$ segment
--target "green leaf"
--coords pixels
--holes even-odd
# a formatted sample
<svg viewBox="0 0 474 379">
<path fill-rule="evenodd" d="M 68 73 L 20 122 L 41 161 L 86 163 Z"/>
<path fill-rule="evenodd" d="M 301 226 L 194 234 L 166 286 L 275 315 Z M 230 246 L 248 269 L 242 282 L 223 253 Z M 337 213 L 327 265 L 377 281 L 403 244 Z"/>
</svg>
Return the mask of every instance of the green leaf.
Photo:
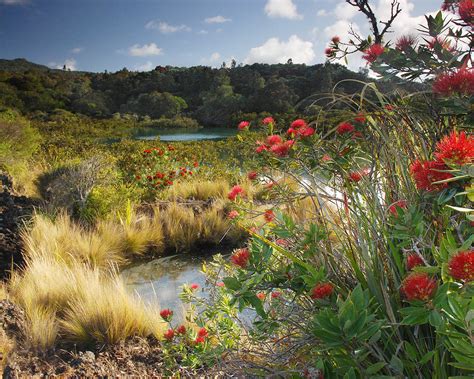
<svg viewBox="0 0 474 379">
<path fill-rule="evenodd" d="M 402 361 L 396 356 L 393 356 L 390 362 L 390 367 L 396 371 L 397 373 L 402 374 L 404 366 Z"/>
<path fill-rule="evenodd" d="M 438 328 L 443 324 L 443 320 L 440 313 L 438 311 L 434 310 L 430 312 L 429 318 L 428 320 L 431 325 L 437 328 Z"/>
<path fill-rule="evenodd" d="M 374 364 L 368 367 L 366 371 L 366 374 L 371 375 L 376 373 L 386 366 L 386 363 L 384 362 L 381 362 Z"/>
<path fill-rule="evenodd" d="M 422 365 L 426 363 L 431 360 L 433 356 L 435 353 L 435 351 L 431 351 L 427 353 L 419 360 L 420 365 Z"/>
<path fill-rule="evenodd" d="M 233 277 L 227 277 L 223 279 L 223 281 L 226 287 L 232 290 L 236 291 L 242 288 L 242 285 L 240 281 Z"/>
</svg>

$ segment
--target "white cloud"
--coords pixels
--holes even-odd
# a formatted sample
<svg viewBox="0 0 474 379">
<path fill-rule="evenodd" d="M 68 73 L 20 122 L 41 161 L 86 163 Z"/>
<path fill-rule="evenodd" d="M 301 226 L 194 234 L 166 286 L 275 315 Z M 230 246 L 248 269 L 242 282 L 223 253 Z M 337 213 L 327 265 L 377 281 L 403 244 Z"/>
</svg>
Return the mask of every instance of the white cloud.
<svg viewBox="0 0 474 379">
<path fill-rule="evenodd" d="M 59 69 L 63 69 L 64 67 L 65 66 L 67 70 L 76 71 L 77 69 L 77 62 L 75 59 L 71 58 L 67 59 L 62 63 L 60 63 L 52 62 L 48 63 L 48 66 L 52 68 Z"/>
<path fill-rule="evenodd" d="M 151 61 L 147 61 L 147 62 L 141 65 L 139 65 L 135 67 L 135 71 L 150 71 L 154 69 L 155 67 L 155 66 Z"/>
<path fill-rule="evenodd" d="M 207 30 L 200 30 L 197 34 L 201 35 L 205 35 L 209 33 L 208 32 Z"/>
<path fill-rule="evenodd" d="M 30 1 L 28 0 L 0 0 L 0 5 L 24 5 L 29 4 Z"/>
<path fill-rule="evenodd" d="M 217 15 L 219 16 L 209 17 L 204 20 L 204 21 L 209 24 L 218 23 L 223 23 L 233 21 L 229 18 L 227 18 L 221 15 Z"/>
<path fill-rule="evenodd" d="M 71 53 L 76 54 L 82 53 L 81 52 L 85 49 L 82 47 L 78 47 L 71 49 Z"/>
<path fill-rule="evenodd" d="M 323 17 L 329 15 L 329 11 L 328 13 L 325 9 L 321 9 L 317 12 L 317 16 L 319 17 Z"/>
<path fill-rule="evenodd" d="M 215 65 L 216 63 L 220 63 L 221 58 L 221 54 L 217 52 L 213 52 L 210 56 L 206 58 L 202 58 L 201 61 L 202 64 L 211 65 Z"/>
<path fill-rule="evenodd" d="M 267 16 L 274 18 L 285 18 L 293 20 L 302 19 L 303 16 L 299 14 L 295 5 L 292 0 L 268 0 L 265 6 L 264 10 Z"/>
<path fill-rule="evenodd" d="M 132 56 L 146 57 L 147 56 L 154 56 L 162 54 L 162 49 L 158 47 L 155 43 L 151 43 L 149 44 L 145 44 L 141 46 L 138 44 L 136 44 L 132 46 L 128 49 L 128 54 Z"/>
<path fill-rule="evenodd" d="M 311 63 L 315 57 L 315 55 L 312 42 L 301 40 L 297 35 L 293 35 L 286 41 L 281 41 L 277 38 L 270 38 L 262 46 L 255 47 L 250 50 L 244 63 L 249 64 L 258 62 L 259 63 L 286 63 L 291 58 L 294 63 Z"/>
<path fill-rule="evenodd" d="M 161 22 L 152 20 L 148 22 L 145 26 L 146 29 L 157 30 L 164 34 L 168 34 L 177 32 L 181 31 L 185 31 L 187 32 L 191 31 L 191 28 L 184 24 L 178 25 L 173 25 L 169 24 L 166 22 Z"/>
<path fill-rule="evenodd" d="M 358 12 L 357 8 L 349 4 L 344 1 L 344 2 L 338 4 L 335 9 L 334 13 L 335 17 L 339 20 L 350 20 L 355 16 L 356 16 Z"/>
</svg>

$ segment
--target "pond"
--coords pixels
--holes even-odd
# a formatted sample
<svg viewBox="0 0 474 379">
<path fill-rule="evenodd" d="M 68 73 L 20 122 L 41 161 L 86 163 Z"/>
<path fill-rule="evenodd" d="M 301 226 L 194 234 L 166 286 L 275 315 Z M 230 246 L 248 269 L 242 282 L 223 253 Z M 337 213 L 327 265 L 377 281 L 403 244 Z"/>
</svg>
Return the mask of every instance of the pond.
<svg viewBox="0 0 474 379">
<path fill-rule="evenodd" d="M 211 128 L 207 127 L 196 129 L 185 129 L 181 128 L 173 129 L 159 129 L 150 127 L 148 128 L 143 128 L 137 129 L 133 132 L 132 137 L 133 139 L 142 140 L 154 140 L 158 138 L 162 141 L 169 142 L 200 141 L 198 140 L 220 140 L 237 135 L 237 130 L 233 128 Z"/>
<path fill-rule="evenodd" d="M 180 254 L 167 257 L 159 258 L 149 262 L 135 264 L 123 270 L 121 274 L 128 289 L 138 294 L 143 301 L 147 304 L 156 305 L 159 309 L 168 308 L 173 310 L 178 319 L 182 317 L 184 306 L 179 297 L 183 285 L 195 283 L 199 285 L 199 291 L 202 291 L 205 286 L 205 275 L 200 271 L 203 263 L 213 260 L 211 255 L 197 257 L 185 254 Z"/>
</svg>

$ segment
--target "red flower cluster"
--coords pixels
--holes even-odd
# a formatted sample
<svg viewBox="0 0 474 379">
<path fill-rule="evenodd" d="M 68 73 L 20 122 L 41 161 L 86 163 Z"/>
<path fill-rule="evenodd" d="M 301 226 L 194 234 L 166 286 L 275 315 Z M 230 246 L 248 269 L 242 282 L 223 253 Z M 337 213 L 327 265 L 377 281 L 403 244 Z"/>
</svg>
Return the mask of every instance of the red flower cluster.
<svg viewBox="0 0 474 379">
<path fill-rule="evenodd" d="M 287 156 L 290 150 L 294 143 L 294 140 L 289 140 L 278 144 L 276 144 L 270 147 L 270 151 L 274 154 L 279 157 L 283 157 Z"/>
<path fill-rule="evenodd" d="M 283 142 L 282 138 L 278 135 L 271 135 L 267 137 L 266 141 L 267 145 L 271 146 L 275 145 L 280 144 Z"/>
<path fill-rule="evenodd" d="M 474 162 L 474 137 L 468 136 L 463 132 L 459 133 L 453 131 L 450 135 L 446 136 L 437 143 L 435 153 L 434 153 L 436 160 L 432 161 L 422 162 L 418 160 L 412 163 L 410 170 L 412 175 L 415 180 L 418 189 L 423 189 L 429 191 L 439 190 L 447 187 L 449 183 L 431 184 L 434 182 L 448 179 L 454 177 L 450 172 L 445 172 L 448 168 L 447 164 L 453 164 L 462 165 Z"/>
<path fill-rule="evenodd" d="M 265 293 L 261 292 L 260 292 L 256 294 L 257 298 L 261 300 L 262 301 L 264 300 L 266 296 Z"/>
<path fill-rule="evenodd" d="M 267 117 L 263 119 L 262 122 L 264 125 L 273 124 L 275 123 L 274 119 L 271 117 Z"/>
<path fill-rule="evenodd" d="M 199 287 L 200 286 L 196 283 L 192 283 L 190 286 L 191 289 L 193 290 L 197 290 Z"/>
<path fill-rule="evenodd" d="M 330 283 L 320 283 L 315 286 L 311 291 L 310 297 L 313 299 L 323 299 L 330 296 L 333 292 L 334 286 Z"/>
<path fill-rule="evenodd" d="M 446 136 L 437 143 L 436 148 L 435 156 L 438 161 L 460 165 L 466 164 L 474 162 L 474 136 L 467 136 L 465 132 L 457 133 L 454 130 L 450 135 Z"/>
<path fill-rule="evenodd" d="M 249 180 L 255 180 L 257 178 L 258 174 L 256 171 L 252 171 L 248 173 L 247 176 Z"/>
<path fill-rule="evenodd" d="M 341 122 L 337 127 L 337 133 L 340 135 L 348 133 L 354 132 L 355 128 L 353 125 L 348 122 Z"/>
<path fill-rule="evenodd" d="M 454 278 L 466 282 L 474 281 L 474 248 L 469 251 L 460 252 L 451 258 L 448 264 L 450 275 Z"/>
<path fill-rule="evenodd" d="M 238 195 L 243 196 L 245 192 L 244 191 L 242 187 L 238 185 L 235 185 L 231 190 L 228 195 L 228 199 L 234 202 Z"/>
<path fill-rule="evenodd" d="M 367 61 L 367 62 L 372 63 L 384 52 L 384 47 L 380 44 L 373 44 L 368 48 L 364 51 L 364 55 L 361 57 Z"/>
<path fill-rule="evenodd" d="M 338 36 L 333 36 L 331 40 L 332 43 L 336 45 L 340 43 L 340 37 Z"/>
<path fill-rule="evenodd" d="M 168 321 L 172 318 L 173 314 L 173 311 L 169 309 L 164 309 L 160 312 L 160 316 L 166 321 Z"/>
<path fill-rule="evenodd" d="M 303 119 L 298 119 L 294 121 L 293 121 L 290 127 L 286 133 L 292 137 L 294 137 L 298 136 L 303 138 L 306 137 L 312 136 L 315 132 L 314 128 L 310 127 Z"/>
<path fill-rule="evenodd" d="M 442 162 L 434 161 L 430 161 L 422 162 L 417 160 L 411 164 L 410 170 L 411 174 L 415 181 L 418 189 L 429 191 L 435 191 L 443 189 L 447 187 L 449 183 L 432 184 L 435 182 L 451 178 L 453 177 L 452 174 L 442 171 L 447 169 L 446 165 Z"/>
<path fill-rule="evenodd" d="M 358 171 L 354 171 L 349 173 L 349 180 L 356 183 L 360 181 L 364 177 L 368 175 L 370 171 L 368 168 L 363 169 Z"/>
<path fill-rule="evenodd" d="M 336 51 L 335 49 L 329 47 L 325 49 L 325 55 L 329 58 L 331 58 L 335 55 Z"/>
<path fill-rule="evenodd" d="M 241 130 L 247 130 L 249 128 L 250 124 L 248 121 L 241 121 L 238 125 L 238 129 Z"/>
<path fill-rule="evenodd" d="M 250 253 L 248 249 L 247 248 L 243 248 L 238 250 L 231 256 L 231 261 L 236 265 L 242 268 L 246 267 L 247 264 L 250 257 Z"/>
<path fill-rule="evenodd" d="M 398 200 L 398 201 L 390 205 L 388 209 L 391 214 L 395 216 L 399 215 L 398 214 L 397 210 L 398 208 L 402 209 L 406 209 L 407 207 L 407 201 L 405 200 Z"/>
<path fill-rule="evenodd" d="M 438 44 L 441 48 L 441 49 L 449 51 L 453 51 L 453 47 L 451 45 L 450 41 L 445 38 L 446 39 L 443 39 L 439 36 L 435 37 L 433 37 L 427 44 L 428 48 L 433 50 Z"/>
<path fill-rule="evenodd" d="M 182 335 L 186 334 L 187 330 L 185 326 L 186 325 L 180 325 L 176 330 L 177 333 Z"/>
<path fill-rule="evenodd" d="M 281 297 L 282 293 L 279 291 L 273 291 L 271 294 L 271 298 L 275 299 Z"/>
<path fill-rule="evenodd" d="M 433 84 L 433 92 L 441 95 L 448 96 L 454 93 L 462 95 L 470 96 L 474 94 L 474 69 L 463 68 L 456 71 L 445 73 L 440 74 L 435 80 Z"/>
<path fill-rule="evenodd" d="M 359 115 L 358 113 L 354 119 L 356 122 L 360 123 L 364 123 L 366 122 L 366 118 L 364 114 L 363 113 L 359 113 Z"/>
<path fill-rule="evenodd" d="M 461 0 L 458 4 L 458 13 L 460 18 L 467 24 L 472 26 L 474 22 L 474 4 L 473 0 Z"/>
<path fill-rule="evenodd" d="M 418 254 L 414 253 L 408 255 L 406 261 L 406 265 L 408 270 L 412 270 L 415 267 L 424 265 L 424 263 L 422 259 Z"/>
<path fill-rule="evenodd" d="M 412 47 L 416 44 L 416 37 L 412 35 L 407 35 L 399 37 L 396 43 L 396 49 L 401 50 L 399 51 L 404 51 Z"/>
<path fill-rule="evenodd" d="M 174 337 L 175 333 L 173 329 L 172 330 L 171 328 L 167 330 L 164 334 L 164 338 L 169 341 L 171 341 Z"/>
<path fill-rule="evenodd" d="M 433 296 L 437 286 L 436 280 L 432 279 L 425 273 L 413 273 L 406 277 L 402 284 L 401 291 L 402 293 L 408 301 L 417 300 L 425 301 L 429 299 Z"/>
<path fill-rule="evenodd" d="M 233 210 L 228 213 L 227 217 L 232 220 L 233 219 L 234 219 L 239 216 L 239 215 L 238 211 L 234 210 Z"/>
<path fill-rule="evenodd" d="M 266 222 L 270 222 L 274 220 L 276 216 L 275 215 L 273 211 L 274 210 L 268 209 L 270 210 L 266 210 L 264 214 L 264 219 L 265 217 Z"/>
</svg>

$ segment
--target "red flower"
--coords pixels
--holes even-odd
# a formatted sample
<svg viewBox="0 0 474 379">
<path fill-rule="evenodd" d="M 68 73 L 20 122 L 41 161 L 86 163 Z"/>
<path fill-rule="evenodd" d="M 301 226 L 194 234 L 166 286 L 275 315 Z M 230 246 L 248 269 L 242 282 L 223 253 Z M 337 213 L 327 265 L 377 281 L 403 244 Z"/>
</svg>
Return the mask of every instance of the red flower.
<svg viewBox="0 0 474 379">
<path fill-rule="evenodd" d="M 336 50 L 332 48 L 329 47 L 325 49 L 325 55 L 329 58 L 333 57 L 335 54 Z"/>
<path fill-rule="evenodd" d="M 258 292 L 260 293 L 256 293 L 258 294 L 256 295 L 258 299 L 260 299 L 262 302 L 265 298 L 265 293 L 261 292 Z"/>
<path fill-rule="evenodd" d="M 195 339 L 195 343 L 198 344 L 200 344 L 205 342 L 205 338 L 203 337 L 198 337 Z"/>
<path fill-rule="evenodd" d="M 262 122 L 264 125 L 273 124 L 275 123 L 274 119 L 271 117 L 267 117 L 263 119 Z"/>
<path fill-rule="evenodd" d="M 456 71 L 445 73 L 440 74 L 435 80 L 433 84 L 433 92 L 441 95 L 448 96 L 454 93 L 469 96 L 474 94 L 474 69 L 467 69 L 463 68 Z"/>
<path fill-rule="evenodd" d="M 288 155 L 290 149 L 294 143 L 294 140 L 289 140 L 282 143 L 271 146 L 270 151 L 279 157 L 283 157 L 287 155 Z"/>
<path fill-rule="evenodd" d="M 234 210 L 233 210 L 229 212 L 227 216 L 230 219 L 234 219 L 239 216 L 239 215 L 238 211 Z"/>
<path fill-rule="evenodd" d="M 173 329 L 168 329 L 164 334 L 164 338 L 169 341 L 171 341 L 174 337 L 175 334 Z"/>
<path fill-rule="evenodd" d="M 364 114 L 360 113 L 354 118 L 355 121 L 360 123 L 364 123 L 366 122 L 366 118 Z"/>
<path fill-rule="evenodd" d="M 424 265 L 424 261 L 423 260 L 418 254 L 414 253 L 408 255 L 406 261 L 406 265 L 408 270 L 412 270 L 414 267 L 418 266 L 422 266 Z"/>
<path fill-rule="evenodd" d="M 361 57 L 372 64 L 384 51 L 384 47 L 380 44 L 373 44 L 368 48 L 364 51 L 364 55 Z"/>
<path fill-rule="evenodd" d="M 347 133 L 353 132 L 355 129 L 355 127 L 351 124 L 348 122 L 342 122 L 344 123 L 340 123 L 337 127 L 337 133 L 340 135 Z"/>
<path fill-rule="evenodd" d="M 315 129 L 311 127 L 307 126 L 305 127 L 301 127 L 303 128 L 298 129 L 297 134 L 302 137 L 307 137 L 311 136 L 315 133 Z"/>
<path fill-rule="evenodd" d="M 385 106 L 384 104 L 384 109 L 388 111 L 392 111 L 396 108 L 394 106 L 390 104 L 386 104 Z"/>
<path fill-rule="evenodd" d="M 311 293 L 310 297 L 313 299 L 323 299 L 330 296 L 333 292 L 334 286 L 330 283 L 320 283 L 315 286 L 311 291 Z"/>
<path fill-rule="evenodd" d="M 245 130 L 249 128 L 250 124 L 248 121 L 241 121 L 238 125 L 238 129 L 241 130 Z"/>
<path fill-rule="evenodd" d="M 410 172 L 416 183 L 416 187 L 419 189 L 429 191 L 435 191 L 440 190 L 447 187 L 449 183 L 432 184 L 435 182 L 447 179 L 453 177 L 452 174 L 445 172 L 439 170 L 446 170 L 447 168 L 445 164 L 441 162 L 434 161 L 430 161 L 422 162 L 417 160 L 412 163 L 410 168 Z"/>
<path fill-rule="evenodd" d="M 364 136 L 362 132 L 358 131 L 354 131 L 354 132 L 351 138 L 355 140 L 356 139 L 360 139 L 364 138 Z"/>
<path fill-rule="evenodd" d="M 438 37 L 433 37 L 427 44 L 428 48 L 434 50 L 437 45 L 441 47 L 441 49 L 443 49 L 449 51 L 453 51 L 450 41 L 445 38 L 446 39 L 442 39 L 439 35 Z"/>
<path fill-rule="evenodd" d="M 273 211 L 274 210 L 268 209 L 270 210 L 266 210 L 264 214 L 264 217 L 267 222 L 270 222 L 274 220 L 276 216 L 275 215 Z"/>
<path fill-rule="evenodd" d="M 237 198 L 236 197 L 240 195 L 241 197 L 244 193 L 244 191 L 242 187 L 238 185 L 235 185 L 231 190 L 228 195 L 228 199 L 232 201 L 233 201 Z"/>
<path fill-rule="evenodd" d="M 389 209 L 388 207 L 389 212 L 396 216 L 398 215 L 398 213 L 397 209 L 406 209 L 407 207 L 407 201 L 405 200 L 398 200 L 398 201 L 389 206 Z"/>
<path fill-rule="evenodd" d="M 197 334 L 199 338 L 200 337 L 205 338 L 208 336 L 208 332 L 206 328 L 202 327 L 204 328 L 200 328 Z"/>
<path fill-rule="evenodd" d="M 370 171 L 367 168 L 362 170 L 350 172 L 349 175 L 349 180 L 353 182 L 359 182 L 363 177 L 368 175 Z"/>
<path fill-rule="evenodd" d="M 269 135 L 266 140 L 267 144 L 271 146 L 282 143 L 283 140 L 282 139 L 279 135 Z"/>
<path fill-rule="evenodd" d="M 295 119 L 291 124 L 291 128 L 297 129 L 302 127 L 306 127 L 307 125 L 307 123 L 302 119 Z"/>
<path fill-rule="evenodd" d="M 469 251 L 460 252 L 451 258 L 448 264 L 449 270 L 450 275 L 454 278 L 462 281 L 469 282 L 474 280 L 474 248 Z"/>
<path fill-rule="evenodd" d="M 396 43 L 396 49 L 403 51 L 407 50 L 409 48 L 414 46 L 416 42 L 416 37 L 412 35 L 405 35 L 407 36 L 402 36 L 399 38 L 398 39 Z"/>
<path fill-rule="evenodd" d="M 136 180 L 140 180 L 141 178 L 141 176 L 140 175 L 136 175 L 135 179 L 136 177 Z"/>
<path fill-rule="evenodd" d="M 256 171 L 252 171 L 248 173 L 247 176 L 249 180 L 255 180 L 257 178 L 258 174 Z"/>
<path fill-rule="evenodd" d="M 283 247 L 287 247 L 289 244 L 288 240 L 281 238 L 280 238 L 275 241 L 276 244 Z"/>
<path fill-rule="evenodd" d="M 182 334 L 182 335 L 186 334 L 187 329 L 186 329 L 185 325 L 180 325 L 176 330 L 176 331 L 178 334 Z"/>
<path fill-rule="evenodd" d="M 287 134 L 291 136 L 291 137 L 295 137 L 294 136 L 297 132 L 297 130 L 293 128 L 290 127 L 287 131 Z"/>
<path fill-rule="evenodd" d="M 146 154 L 150 154 L 151 153 L 151 149 L 145 149 L 143 152 Z"/>
<path fill-rule="evenodd" d="M 425 273 L 412 273 L 406 277 L 402 284 L 401 291 L 407 300 L 420 300 L 425 301 L 432 297 L 436 289 L 437 285 L 436 280 L 432 279 Z"/>
<path fill-rule="evenodd" d="M 242 268 L 246 267 L 247 264 L 250 257 L 250 253 L 248 249 L 247 248 L 243 248 L 238 250 L 231 256 L 231 261 L 236 265 Z"/>
<path fill-rule="evenodd" d="M 323 160 L 321 161 L 327 162 L 332 160 L 332 159 L 328 154 L 324 154 L 321 159 Z"/>
<path fill-rule="evenodd" d="M 337 45 L 340 41 L 340 37 L 339 36 L 335 36 L 331 38 L 332 43 L 333 43 Z"/>
<path fill-rule="evenodd" d="M 447 163 L 453 163 L 460 165 L 470 163 L 474 161 L 474 136 L 466 136 L 465 132 L 458 133 L 454 130 L 450 135 L 446 136 L 437 143 L 435 155 L 438 161 L 443 161 Z"/>
<path fill-rule="evenodd" d="M 160 312 L 160 316 L 166 321 L 169 321 L 171 318 L 173 314 L 173 311 L 169 309 L 164 309 Z"/>
<path fill-rule="evenodd" d="M 176 148 L 172 145 L 169 145 L 167 146 L 169 151 L 174 151 L 175 149 Z"/>
<path fill-rule="evenodd" d="M 474 4 L 473 0 L 461 0 L 458 4 L 458 12 L 459 16 L 466 24 L 471 25 L 473 24 L 474 20 Z"/>
<path fill-rule="evenodd" d="M 199 285 L 195 283 L 192 283 L 190 286 L 191 289 L 193 290 L 197 290 L 199 287 Z"/>
<path fill-rule="evenodd" d="M 218 282 L 217 281 L 216 286 L 220 287 L 224 287 L 225 285 L 225 283 L 221 281 L 222 282 Z"/>
<path fill-rule="evenodd" d="M 266 145 L 260 141 L 258 141 L 256 142 L 258 146 L 257 145 L 256 152 L 259 153 L 260 153 L 264 151 L 267 151 L 268 149 L 267 145 Z"/>
<path fill-rule="evenodd" d="M 271 298 L 275 299 L 281 297 L 282 293 L 279 291 L 273 291 L 271 294 Z"/>
<path fill-rule="evenodd" d="M 193 166 L 196 167 L 200 166 L 199 165 L 199 164 L 196 160 L 194 163 L 193 161 Z"/>
</svg>

